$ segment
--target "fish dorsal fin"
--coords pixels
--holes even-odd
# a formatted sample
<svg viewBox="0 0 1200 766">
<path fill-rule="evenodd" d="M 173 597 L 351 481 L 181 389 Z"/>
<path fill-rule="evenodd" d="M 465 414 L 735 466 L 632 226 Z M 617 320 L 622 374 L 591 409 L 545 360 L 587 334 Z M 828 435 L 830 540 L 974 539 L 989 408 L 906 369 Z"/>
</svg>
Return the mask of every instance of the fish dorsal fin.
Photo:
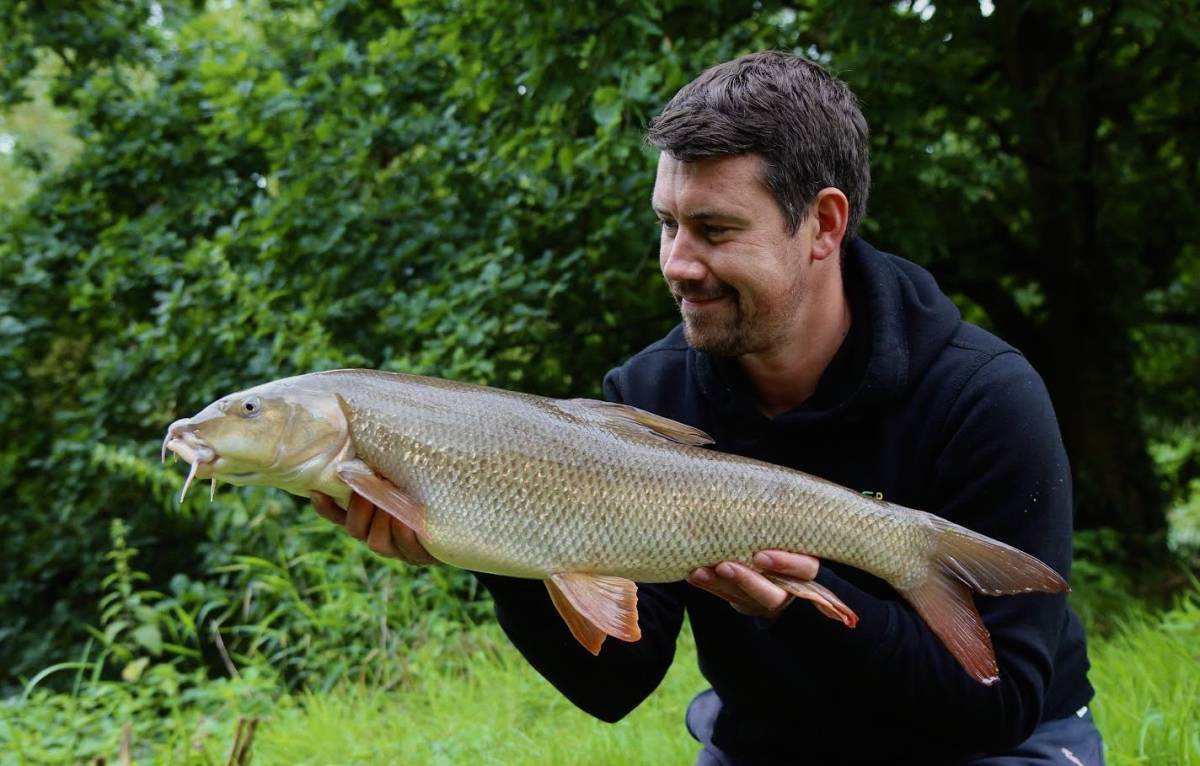
<svg viewBox="0 0 1200 766">
<path fill-rule="evenodd" d="M 610 636 L 631 642 L 639 640 L 641 635 L 638 623 L 636 584 L 626 578 L 580 573 L 557 573 L 545 582 L 553 603 L 576 639 L 593 655 L 597 655 L 606 636 Z"/>
<path fill-rule="evenodd" d="M 678 443 L 693 446 L 702 446 L 714 443 L 713 439 L 702 430 L 646 411 L 632 406 L 589 399 L 571 399 L 559 401 L 560 408 L 570 415 L 592 421 L 619 435 L 654 435 Z"/>
<path fill-rule="evenodd" d="M 427 537 L 424 506 L 419 500 L 376 472 L 362 460 L 354 459 L 340 462 L 335 468 L 336 475 L 356 492 L 422 537 Z"/>
</svg>

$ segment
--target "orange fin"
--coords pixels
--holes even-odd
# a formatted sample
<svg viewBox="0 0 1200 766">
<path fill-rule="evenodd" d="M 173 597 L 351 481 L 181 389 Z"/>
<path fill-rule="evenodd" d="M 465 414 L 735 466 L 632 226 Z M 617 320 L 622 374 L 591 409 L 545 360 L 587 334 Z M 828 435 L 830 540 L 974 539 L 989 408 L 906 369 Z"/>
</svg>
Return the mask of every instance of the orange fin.
<svg viewBox="0 0 1200 766">
<path fill-rule="evenodd" d="M 422 537 L 427 537 L 424 506 L 420 501 L 400 488 L 392 482 L 376 473 L 370 466 L 357 458 L 339 463 L 334 470 L 339 477 L 356 492 L 364 497 Z"/>
<path fill-rule="evenodd" d="M 935 516 L 930 516 L 936 535 L 936 547 L 932 555 L 934 561 L 976 591 L 988 595 L 1008 595 L 1031 592 L 1068 593 L 1071 589 L 1056 571 L 1038 559 L 1018 549 Z"/>
<path fill-rule="evenodd" d="M 638 625 L 636 583 L 625 578 L 581 573 L 557 573 L 545 582 L 553 603 L 577 640 L 594 655 L 598 654 L 605 637 L 610 635 L 628 642 L 639 641 L 641 634 Z"/>
<path fill-rule="evenodd" d="M 967 672 L 979 682 L 989 686 L 1000 678 L 989 634 L 973 602 L 970 588 L 942 573 L 936 573 L 914 588 L 905 591 L 904 595 Z"/>
<path fill-rule="evenodd" d="M 550 580 L 544 581 L 553 603 L 560 615 L 566 623 L 572 634 L 592 655 L 598 655 L 602 645 L 607 635 L 574 608 L 564 593 Z"/>
<path fill-rule="evenodd" d="M 700 429 L 627 405 L 588 399 L 573 399 L 558 401 L 559 408 L 569 415 L 599 423 L 609 430 L 620 435 L 652 435 L 690 446 L 702 446 L 714 443 L 713 439 Z"/>
<path fill-rule="evenodd" d="M 1015 548 L 935 516 L 925 514 L 930 524 L 930 539 L 934 543 L 926 578 L 915 586 L 900 590 L 968 673 L 981 683 L 990 684 L 998 680 L 999 673 L 990 636 L 974 604 L 971 591 L 994 596 L 1035 592 L 1068 593 L 1070 588 L 1056 571 L 1036 558 Z"/>
<path fill-rule="evenodd" d="M 778 574 L 763 572 L 764 576 L 790 594 L 798 598 L 811 601 L 818 610 L 827 617 L 841 622 L 848 628 L 855 628 L 859 619 L 856 613 L 845 604 L 829 589 L 812 580 L 802 580 Z"/>
</svg>

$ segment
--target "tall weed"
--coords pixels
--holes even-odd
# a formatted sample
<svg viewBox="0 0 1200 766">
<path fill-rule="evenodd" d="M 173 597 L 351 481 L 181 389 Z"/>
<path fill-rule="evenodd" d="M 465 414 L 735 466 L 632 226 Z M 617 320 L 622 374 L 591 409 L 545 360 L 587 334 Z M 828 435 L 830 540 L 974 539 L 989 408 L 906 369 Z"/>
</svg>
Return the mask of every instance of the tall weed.
<svg viewBox="0 0 1200 766">
<path fill-rule="evenodd" d="M 1097 722 L 1106 741 L 1110 766 L 1123 766 L 1135 764 L 1177 764 L 1189 766 L 1200 764 L 1200 584 L 1193 580 L 1193 589 L 1181 597 L 1174 608 L 1158 616 L 1134 615 L 1111 638 L 1093 643 L 1091 680 L 1098 691 L 1093 706 Z"/>
</svg>

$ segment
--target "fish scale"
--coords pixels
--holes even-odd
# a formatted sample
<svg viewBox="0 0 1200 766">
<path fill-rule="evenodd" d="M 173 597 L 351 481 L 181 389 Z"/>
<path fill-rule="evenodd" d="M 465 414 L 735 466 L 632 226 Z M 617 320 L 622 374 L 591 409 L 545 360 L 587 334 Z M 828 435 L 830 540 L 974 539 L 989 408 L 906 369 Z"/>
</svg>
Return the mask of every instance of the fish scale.
<svg viewBox="0 0 1200 766">
<path fill-rule="evenodd" d="M 415 494 L 425 505 L 430 541 L 440 560 L 467 568 L 511 575 L 600 570 L 646 583 L 682 580 L 695 566 L 729 560 L 749 564 L 754 553 L 765 548 L 784 548 L 842 561 L 889 579 L 904 578 L 926 541 L 919 517 L 878 513 L 879 501 L 789 469 L 650 437 L 633 444 L 612 435 L 599 439 L 595 423 L 568 418 L 551 401 L 510 392 L 481 394 L 474 386 L 425 383 L 424 377 L 403 381 L 360 372 L 324 373 L 348 379 L 337 386 L 353 412 L 350 425 L 357 452 L 384 476 Z M 884 546 L 863 544 L 863 537 L 888 541 Z M 396 396 L 396 382 L 407 383 L 405 397 Z M 497 545 L 507 548 L 509 556 L 497 556 Z"/>
</svg>

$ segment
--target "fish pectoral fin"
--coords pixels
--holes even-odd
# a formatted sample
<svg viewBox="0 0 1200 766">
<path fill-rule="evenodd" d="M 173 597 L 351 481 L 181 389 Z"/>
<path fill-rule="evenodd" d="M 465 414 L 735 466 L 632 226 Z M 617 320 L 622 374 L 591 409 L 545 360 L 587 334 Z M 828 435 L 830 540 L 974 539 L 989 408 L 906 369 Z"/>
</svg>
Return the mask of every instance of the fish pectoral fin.
<svg viewBox="0 0 1200 766">
<path fill-rule="evenodd" d="M 606 636 L 610 636 L 631 642 L 639 640 L 641 635 L 638 623 L 636 583 L 625 578 L 581 573 L 557 573 L 545 582 L 553 603 L 576 639 L 593 655 L 597 655 Z"/>
<path fill-rule="evenodd" d="M 827 588 L 812 580 L 802 580 L 778 574 L 762 572 L 763 576 L 790 594 L 798 598 L 810 601 L 825 616 L 841 622 L 848 628 L 854 628 L 859 620 L 856 613 Z"/>
<path fill-rule="evenodd" d="M 356 492 L 422 537 L 427 537 L 424 505 L 416 498 L 376 472 L 362 460 L 354 459 L 340 462 L 335 468 L 336 474 Z"/>
<path fill-rule="evenodd" d="M 571 415 L 598 423 L 608 430 L 619 435 L 652 435 L 690 446 L 702 446 L 713 444 L 714 440 L 702 430 L 628 405 L 588 399 L 573 399 L 558 401 L 560 408 Z"/>
</svg>

